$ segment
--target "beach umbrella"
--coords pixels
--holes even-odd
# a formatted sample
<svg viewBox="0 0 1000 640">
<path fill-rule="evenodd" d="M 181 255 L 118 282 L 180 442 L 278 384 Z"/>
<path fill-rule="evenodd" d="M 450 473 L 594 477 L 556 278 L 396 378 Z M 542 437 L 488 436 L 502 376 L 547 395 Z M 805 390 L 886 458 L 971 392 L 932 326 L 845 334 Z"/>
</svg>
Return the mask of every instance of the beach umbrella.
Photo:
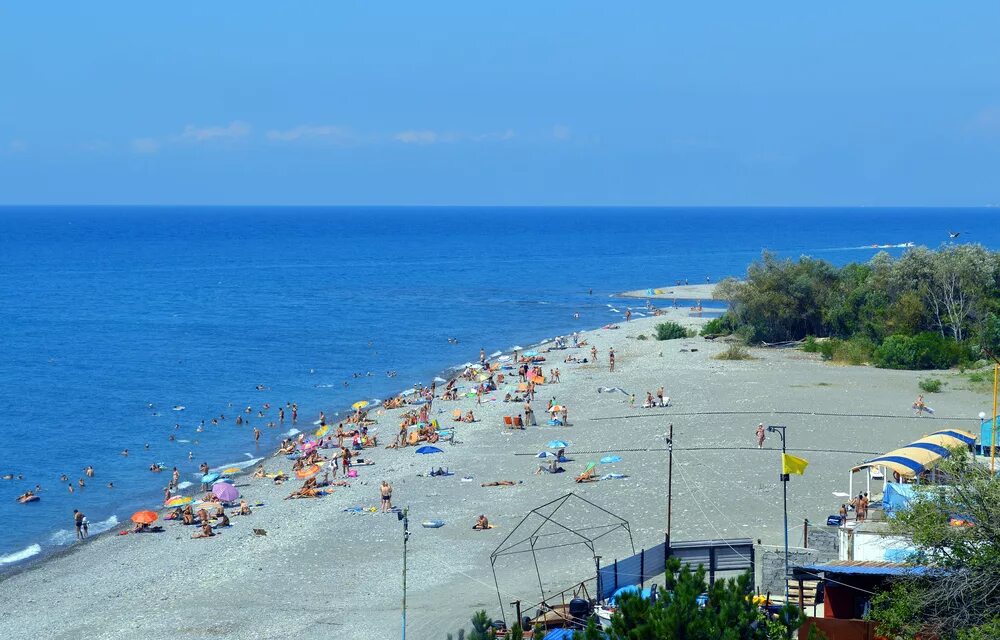
<svg viewBox="0 0 1000 640">
<path fill-rule="evenodd" d="M 306 479 L 316 475 L 321 471 L 321 467 L 318 465 L 312 465 L 296 471 L 296 476 L 300 479 Z"/>
<path fill-rule="evenodd" d="M 429 454 L 442 453 L 443 451 L 442 449 L 432 446 L 422 446 L 416 450 L 416 454 Z"/>
<path fill-rule="evenodd" d="M 548 409 L 548 411 L 554 413 L 563 411 L 564 407 L 561 405 L 554 405 Z"/>
<path fill-rule="evenodd" d="M 314 440 L 310 440 L 300 444 L 300 450 L 304 452 L 306 451 L 310 451 L 315 448 L 319 446 L 319 442 Z"/>
<path fill-rule="evenodd" d="M 201 481 L 202 484 L 209 484 L 214 482 L 219 479 L 220 475 L 221 474 L 213 472 L 202 476 Z"/>
<path fill-rule="evenodd" d="M 222 501 L 225 502 L 231 502 L 239 498 L 239 491 L 232 485 L 224 482 L 220 482 L 213 485 L 212 489 L 212 493 Z"/>
<path fill-rule="evenodd" d="M 131 520 L 136 523 L 150 525 L 158 519 L 158 515 L 153 511 L 146 510 L 144 511 L 138 511 L 131 516 Z"/>
<path fill-rule="evenodd" d="M 526 357 L 533 357 L 538 355 L 538 352 L 534 350 L 528 350 L 530 351 L 525 351 L 522 355 Z"/>
<path fill-rule="evenodd" d="M 618 462 L 622 460 L 620 456 L 614 455 L 606 456 L 600 459 L 601 464 L 612 464 Z"/>
<path fill-rule="evenodd" d="M 547 451 L 540 451 L 536 456 L 537 458 L 544 459 L 553 458 L 558 457 L 554 453 Z"/>
<path fill-rule="evenodd" d="M 569 443 L 561 440 L 554 440 L 547 443 L 547 447 L 553 449 L 557 449 L 569 447 Z"/>
<path fill-rule="evenodd" d="M 369 402 L 366 400 L 360 400 L 362 401 L 355 402 L 352 406 L 355 410 L 359 410 L 369 405 Z"/>
<path fill-rule="evenodd" d="M 448 381 L 440 377 L 435 377 L 433 380 L 434 382 L 439 383 L 445 383 Z"/>
<path fill-rule="evenodd" d="M 326 435 L 326 434 L 329 430 L 329 425 L 324 425 L 314 433 L 318 437 L 322 437 Z"/>
<path fill-rule="evenodd" d="M 482 382 L 488 380 L 488 376 L 485 374 L 480 374 L 477 378 L 478 381 Z"/>
<path fill-rule="evenodd" d="M 165 502 L 165 506 L 170 507 L 174 507 L 181 506 L 189 504 L 193 502 L 193 498 L 185 496 L 174 496 Z"/>
<path fill-rule="evenodd" d="M 224 475 L 239 473 L 241 469 L 237 467 L 231 467 L 224 469 L 221 473 Z"/>
</svg>

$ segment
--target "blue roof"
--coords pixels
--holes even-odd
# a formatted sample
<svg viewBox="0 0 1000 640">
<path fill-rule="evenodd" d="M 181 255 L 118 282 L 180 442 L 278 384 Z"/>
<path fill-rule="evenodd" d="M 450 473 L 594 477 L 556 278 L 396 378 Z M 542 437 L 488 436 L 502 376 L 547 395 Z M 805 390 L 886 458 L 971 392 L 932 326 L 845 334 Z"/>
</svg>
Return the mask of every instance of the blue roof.
<svg viewBox="0 0 1000 640">
<path fill-rule="evenodd" d="M 559 628 L 561 629 L 554 629 L 550 631 L 544 636 L 543 640 L 572 640 L 574 631 L 570 629 Z"/>
<path fill-rule="evenodd" d="M 921 575 L 929 573 L 932 569 L 926 566 L 908 565 L 888 562 L 868 561 L 840 561 L 828 563 L 801 566 L 802 570 L 827 574 L 869 575 L 882 576 Z"/>
</svg>

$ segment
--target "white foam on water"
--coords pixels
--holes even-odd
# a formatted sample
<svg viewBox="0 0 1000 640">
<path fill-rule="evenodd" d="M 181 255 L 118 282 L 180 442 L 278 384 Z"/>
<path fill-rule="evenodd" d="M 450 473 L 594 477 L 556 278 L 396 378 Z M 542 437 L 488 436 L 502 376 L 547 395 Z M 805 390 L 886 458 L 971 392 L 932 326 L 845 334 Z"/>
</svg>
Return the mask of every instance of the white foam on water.
<svg viewBox="0 0 1000 640">
<path fill-rule="evenodd" d="M 284 435 L 289 436 L 293 436 L 301 432 L 298 429 L 292 428 Z"/>
<path fill-rule="evenodd" d="M 182 490 L 187 488 L 193 485 L 193 483 L 189 481 L 183 481 L 178 484 L 177 487 L 178 490 Z"/>
<path fill-rule="evenodd" d="M 190 443 L 190 440 L 184 439 L 178 439 L 180 440 L 176 440 L 176 442 L 181 443 Z"/>
<path fill-rule="evenodd" d="M 36 543 L 29 546 L 19 551 L 6 555 L 0 557 L 0 565 L 19 562 L 39 554 L 42 551 L 40 545 Z"/>
<path fill-rule="evenodd" d="M 214 472 L 218 473 L 227 468 L 238 468 L 243 469 L 254 465 L 263 460 L 263 457 L 259 457 L 255 458 L 251 457 L 251 459 L 244 461 L 229 463 L 210 469 L 210 472 Z"/>
<path fill-rule="evenodd" d="M 90 534 L 101 533 L 111 529 L 119 524 L 118 519 L 114 514 L 105 520 L 95 523 L 90 523 L 88 531 Z"/>
</svg>

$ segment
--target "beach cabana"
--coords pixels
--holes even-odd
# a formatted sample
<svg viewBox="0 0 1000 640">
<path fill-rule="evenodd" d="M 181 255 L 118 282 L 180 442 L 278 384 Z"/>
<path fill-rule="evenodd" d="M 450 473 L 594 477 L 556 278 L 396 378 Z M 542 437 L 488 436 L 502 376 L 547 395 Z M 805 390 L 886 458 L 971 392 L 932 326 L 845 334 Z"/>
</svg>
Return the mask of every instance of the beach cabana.
<svg viewBox="0 0 1000 640">
<path fill-rule="evenodd" d="M 866 489 L 871 495 L 871 478 L 882 478 L 884 483 L 887 472 L 894 472 L 904 480 L 913 480 L 930 470 L 941 460 L 949 456 L 952 449 L 956 447 L 970 447 L 975 444 L 976 435 L 970 432 L 956 429 L 945 429 L 933 433 L 890 452 L 872 459 L 851 469 L 849 494 L 854 498 L 853 485 L 854 473 L 863 470 L 867 472 Z"/>
</svg>

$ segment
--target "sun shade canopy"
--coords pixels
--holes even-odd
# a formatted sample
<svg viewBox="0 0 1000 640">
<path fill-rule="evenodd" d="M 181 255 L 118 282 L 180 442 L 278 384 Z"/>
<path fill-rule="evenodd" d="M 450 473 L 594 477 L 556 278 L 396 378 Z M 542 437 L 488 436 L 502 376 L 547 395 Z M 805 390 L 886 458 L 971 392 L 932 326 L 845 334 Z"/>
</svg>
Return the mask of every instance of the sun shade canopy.
<svg viewBox="0 0 1000 640">
<path fill-rule="evenodd" d="M 956 447 L 964 447 L 975 443 L 976 436 L 969 432 L 959 430 L 947 429 L 933 433 L 905 446 L 868 461 L 854 469 L 858 470 L 868 467 L 885 467 L 894 471 L 903 477 L 911 478 L 918 475 L 935 464 L 942 459 L 950 455 L 950 449 Z"/>
</svg>

